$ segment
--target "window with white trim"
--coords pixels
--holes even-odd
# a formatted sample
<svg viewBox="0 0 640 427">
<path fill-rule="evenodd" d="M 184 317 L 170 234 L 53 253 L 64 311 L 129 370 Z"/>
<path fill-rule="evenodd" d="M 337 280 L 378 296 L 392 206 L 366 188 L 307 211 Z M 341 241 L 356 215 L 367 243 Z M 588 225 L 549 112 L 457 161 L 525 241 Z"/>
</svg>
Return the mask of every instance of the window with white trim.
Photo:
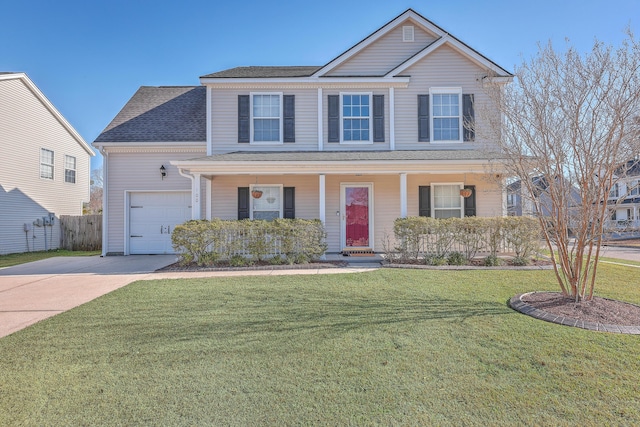
<svg viewBox="0 0 640 427">
<path fill-rule="evenodd" d="M 639 181 L 637 180 L 633 180 L 629 182 L 628 194 L 631 196 L 637 196 L 639 193 Z"/>
<path fill-rule="evenodd" d="M 251 219 L 271 220 L 281 218 L 283 217 L 283 186 L 279 185 L 253 185 L 251 188 Z"/>
<path fill-rule="evenodd" d="M 65 155 L 65 183 L 71 183 L 76 184 L 76 158 L 73 156 Z"/>
<path fill-rule="evenodd" d="M 54 151 L 42 148 L 40 154 L 40 177 L 44 179 L 48 179 L 53 180 L 54 176 Z"/>
<path fill-rule="evenodd" d="M 461 142 L 463 137 L 462 102 L 462 88 L 430 88 L 431 102 L 431 141 L 438 142 Z"/>
<path fill-rule="evenodd" d="M 269 93 L 267 94 L 251 94 L 251 110 L 252 114 L 251 121 L 251 126 L 252 142 L 261 142 L 282 143 L 282 94 L 278 93 Z"/>
<path fill-rule="evenodd" d="M 463 199 L 459 192 L 462 188 L 462 184 L 432 184 L 433 204 L 433 218 L 448 218 L 453 217 L 460 218 L 464 216 L 463 207 L 464 209 Z"/>
<path fill-rule="evenodd" d="M 371 128 L 372 122 L 371 93 L 361 94 L 353 93 L 355 94 L 341 94 L 341 105 L 342 141 L 346 143 L 367 143 L 371 142 L 372 129 Z"/>
</svg>

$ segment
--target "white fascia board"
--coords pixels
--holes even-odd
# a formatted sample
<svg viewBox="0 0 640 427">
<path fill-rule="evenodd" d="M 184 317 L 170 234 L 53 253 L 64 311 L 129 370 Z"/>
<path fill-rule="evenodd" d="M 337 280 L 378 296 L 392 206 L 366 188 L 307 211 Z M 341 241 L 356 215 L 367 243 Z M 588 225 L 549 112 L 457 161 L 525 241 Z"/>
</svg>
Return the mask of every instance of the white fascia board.
<svg viewBox="0 0 640 427">
<path fill-rule="evenodd" d="M 411 19 L 428 31 L 442 37 L 444 32 L 439 28 L 418 14 L 414 10 L 409 9 L 355 45 L 343 53 L 313 74 L 314 77 L 322 76 L 343 63 L 364 49 L 378 40 L 406 20 Z"/>
<path fill-rule="evenodd" d="M 204 175 L 298 175 L 321 174 L 342 174 L 351 175 L 355 173 L 362 174 L 389 174 L 408 173 L 412 174 L 447 173 L 474 173 L 487 174 L 487 165 L 493 163 L 488 160 L 431 160 L 396 162 L 392 161 L 364 161 L 358 162 L 330 161 L 301 163 L 285 162 L 226 161 L 217 162 L 178 160 L 169 163 L 183 170 L 188 170 L 192 173 L 200 173 Z"/>
<path fill-rule="evenodd" d="M 4 74 L 0 75 L 0 80 L 18 79 L 22 80 L 31 91 L 60 123 L 67 131 L 81 146 L 92 158 L 95 154 L 91 147 L 55 107 L 30 79 L 25 73 L 12 73 L 10 74 Z"/>
<path fill-rule="evenodd" d="M 450 35 L 447 34 L 434 42 L 421 52 L 387 73 L 384 77 L 392 77 L 395 75 L 404 71 L 424 58 L 445 44 L 449 44 L 453 48 L 484 69 L 490 70 L 502 76 L 512 76 L 509 72 L 496 65 Z"/>
<path fill-rule="evenodd" d="M 352 85 L 392 87 L 407 87 L 411 79 L 405 76 L 401 77 L 386 76 L 384 77 L 314 77 L 292 78 L 200 78 L 201 84 L 215 88 L 241 86 L 261 88 L 277 87 L 293 87 L 297 86 L 319 88 L 327 88 L 337 86 L 348 86 Z"/>
</svg>

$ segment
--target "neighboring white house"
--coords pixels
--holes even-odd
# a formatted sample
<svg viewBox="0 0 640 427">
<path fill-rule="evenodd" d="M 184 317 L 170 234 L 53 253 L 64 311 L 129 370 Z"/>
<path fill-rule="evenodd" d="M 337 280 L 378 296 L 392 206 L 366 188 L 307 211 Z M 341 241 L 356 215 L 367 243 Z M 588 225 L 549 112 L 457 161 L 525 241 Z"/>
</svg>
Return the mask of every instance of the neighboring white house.
<svg viewBox="0 0 640 427">
<path fill-rule="evenodd" d="M 89 201 L 90 157 L 95 154 L 91 148 L 24 73 L 0 73 L 0 254 L 15 253 L 58 248 L 60 244 L 60 229 L 58 219 L 60 215 L 81 215 L 83 202 Z"/>
<path fill-rule="evenodd" d="M 636 231 L 640 228 L 640 161 L 636 159 L 627 162 L 618 170 L 617 181 L 613 185 L 607 202 L 611 207 L 611 212 L 610 221 L 608 224 L 609 229 L 615 230 Z"/>
<path fill-rule="evenodd" d="M 487 170 L 492 159 L 482 147 L 493 142 L 480 139 L 479 127 L 487 125 L 475 117 L 474 105 L 487 99 L 481 85 L 490 74 L 493 82 L 508 83 L 513 75 L 410 8 L 323 66 L 240 67 L 200 76 L 201 87 L 141 87 L 93 144 L 104 154 L 103 254 L 170 253 L 172 227 L 188 219 L 318 218 L 326 225 L 328 252 L 382 251 L 385 233 L 392 232 L 394 219 L 418 214 L 441 218 L 466 215 L 493 216 L 506 214 L 502 187 Z"/>
</svg>

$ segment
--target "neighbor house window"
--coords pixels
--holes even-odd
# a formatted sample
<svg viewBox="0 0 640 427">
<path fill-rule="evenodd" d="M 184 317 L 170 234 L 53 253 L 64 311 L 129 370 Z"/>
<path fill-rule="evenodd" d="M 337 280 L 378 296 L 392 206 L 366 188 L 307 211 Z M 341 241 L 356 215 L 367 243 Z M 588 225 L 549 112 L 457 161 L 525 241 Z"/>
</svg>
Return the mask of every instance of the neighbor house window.
<svg viewBox="0 0 640 427">
<path fill-rule="evenodd" d="M 40 156 L 40 177 L 45 179 L 49 179 L 53 180 L 54 176 L 54 152 L 50 150 L 45 149 L 41 149 Z"/>
<path fill-rule="evenodd" d="M 371 94 L 342 94 L 341 98 L 342 104 L 342 142 L 371 142 Z"/>
<path fill-rule="evenodd" d="M 462 92 L 461 88 L 432 88 L 430 91 L 431 95 L 432 141 L 453 142 L 457 142 L 462 141 Z"/>
<path fill-rule="evenodd" d="M 618 183 L 615 183 L 611 188 L 609 196 L 609 198 L 618 198 L 619 196 L 619 187 Z"/>
<path fill-rule="evenodd" d="M 432 184 L 433 192 L 433 218 L 447 218 L 454 217 L 458 218 L 463 217 L 463 204 L 460 192 L 462 188 L 462 184 Z"/>
<path fill-rule="evenodd" d="M 65 155 L 65 183 L 76 183 L 76 158 L 72 156 Z"/>
<path fill-rule="evenodd" d="M 638 180 L 634 180 L 629 183 L 629 187 L 630 186 L 628 193 L 632 196 L 635 196 L 639 194 L 638 184 Z"/>
<path fill-rule="evenodd" d="M 251 219 L 271 220 L 279 218 L 282 218 L 283 207 L 282 186 L 255 185 L 251 187 Z"/>
<path fill-rule="evenodd" d="M 282 98 L 281 94 L 252 94 L 252 128 L 253 142 L 282 142 L 282 121 L 281 117 L 282 111 L 282 106 L 281 102 Z"/>
</svg>

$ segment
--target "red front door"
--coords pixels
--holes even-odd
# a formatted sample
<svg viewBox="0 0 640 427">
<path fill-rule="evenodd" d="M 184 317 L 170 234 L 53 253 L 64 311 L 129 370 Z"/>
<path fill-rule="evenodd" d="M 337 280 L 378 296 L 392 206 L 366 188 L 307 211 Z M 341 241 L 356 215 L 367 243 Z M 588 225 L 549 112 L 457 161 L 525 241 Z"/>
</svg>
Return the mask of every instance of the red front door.
<svg viewBox="0 0 640 427">
<path fill-rule="evenodd" d="M 370 222 L 369 218 L 370 214 L 371 198 L 371 185 L 365 185 L 359 186 L 355 185 L 351 186 L 344 186 L 344 234 L 345 238 L 344 243 L 347 248 L 367 248 L 371 247 L 370 238 Z"/>
</svg>

